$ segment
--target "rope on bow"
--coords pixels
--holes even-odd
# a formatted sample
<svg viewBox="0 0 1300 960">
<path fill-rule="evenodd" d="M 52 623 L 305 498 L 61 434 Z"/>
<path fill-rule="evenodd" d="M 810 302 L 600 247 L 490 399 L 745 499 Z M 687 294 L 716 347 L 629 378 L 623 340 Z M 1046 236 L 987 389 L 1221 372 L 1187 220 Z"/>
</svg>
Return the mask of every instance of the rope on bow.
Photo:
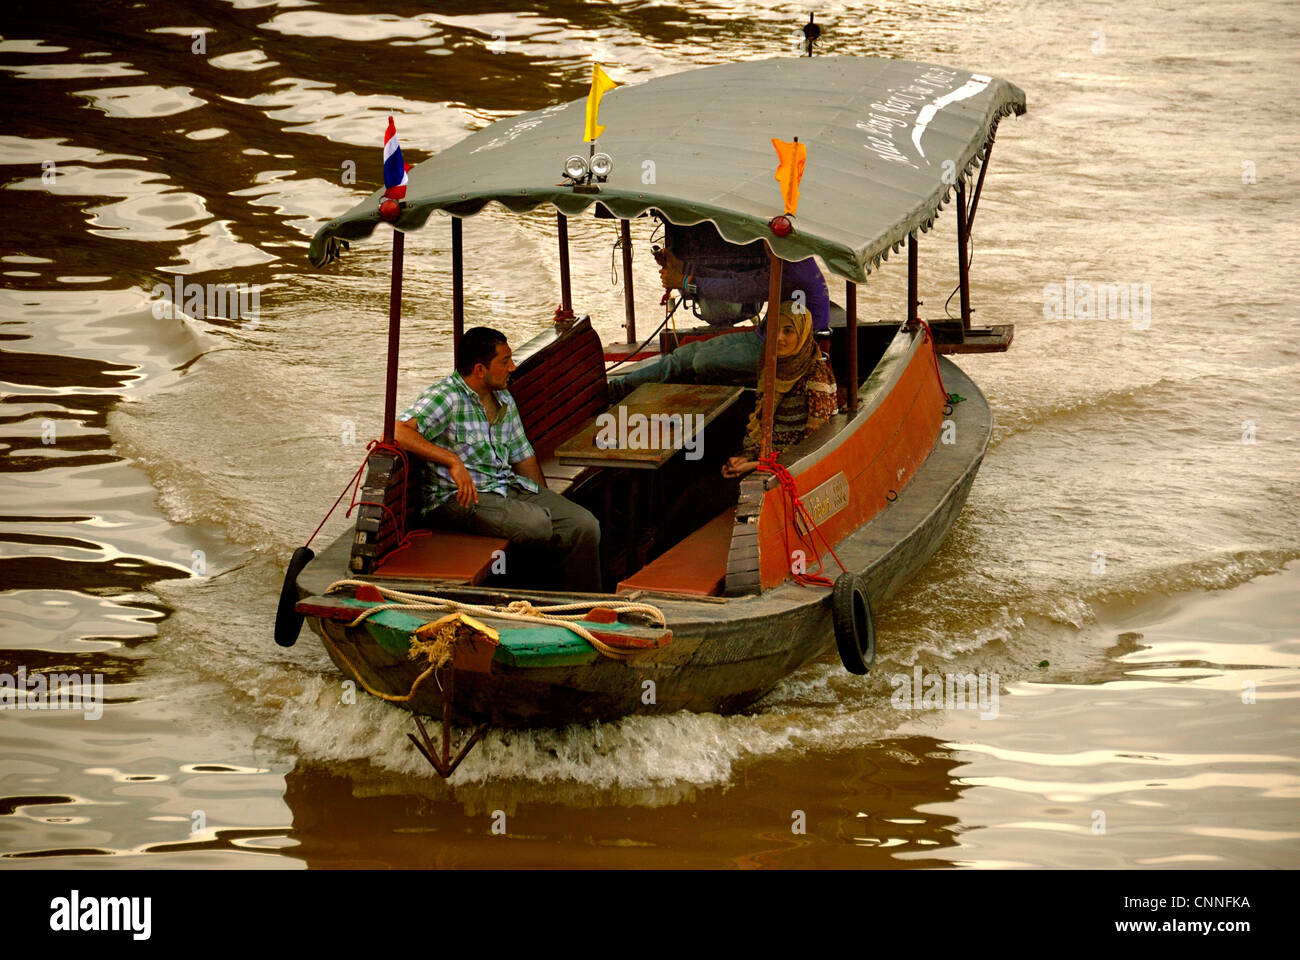
<svg viewBox="0 0 1300 960">
<path fill-rule="evenodd" d="M 601 654 L 612 659 L 624 660 L 634 658 L 643 652 L 641 648 L 625 649 L 611 646 L 592 634 L 583 623 L 586 615 L 573 613 L 599 607 L 619 613 L 627 612 L 645 615 L 660 627 L 667 629 L 667 620 L 661 609 L 650 604 L 609 599 L 581 601 L 557 605 L 535 606 L 526 600 L 513 601 L 505 605 L 479 605 L 430 595 L 410 593 L 380 586 L 367 581 L 345 579 L 329 584 L 326 595 L 340 588 L 366 586 L 375 588 L 388 602 L 373 605 L 360 611 L 358 616 L 347 625 L 352 628 L 373 614 L 386 610 L 395 609 L 409 612 L 447 610 L 464 612 L 474 616 L 565 628 L 586 641 Z"/>
<path fill-rule="evenodd" d="M 351 489 L 350 504 L 344 516 L 350 518 L 353 511 L 358 505 L 367 505 L 378 506 L 387 513 L 399 535 L 399 546 L 405 546 L 407 538 L 405 523 L 407 513 L 406 482 L 402 483 L 400 517 L 394 515 L 391 509 L 385 504 L 372 501 L 360 501 L 356 499 L 362 476 L 373 453 L 377 451 L 383 451 L 395 454 L 402 464 L 403 473 L 409 469 L 409 461 L 405 452 L 394 443 L 390 444 L 379 440 L 371 440 L 367 445 L 367 452 L 360 465 L 304 546 L 309 546 L 328 520 L 331 515 Z"/>
<path fill-rule="evenodd" d="M 802 586 L 833 586 L 834 581 L 822 573 L 821 550 L 817 549 L 813 534 L 819 537 L 843 572 L 848 571 L 799 497 L 797 482 L 787 469 L 777 461 L 779 451 L 774 451 L 769 455 L 758 460 L 757 471 L 775 476 L 783 491 L 782 532 L 786 556 L 791 558 L 792 554 L 789 545 L 789 530 L 793 527 L 806 553 L 816 558 L 817 568 L 815 573 L 803 573 L 792 570 L 793 579 Z M 794 520 L 802 518 L 806 532 L 801 532 Z M 794 519 L 789 518 L 785 505 L 788 501 Z"/>
</svg>

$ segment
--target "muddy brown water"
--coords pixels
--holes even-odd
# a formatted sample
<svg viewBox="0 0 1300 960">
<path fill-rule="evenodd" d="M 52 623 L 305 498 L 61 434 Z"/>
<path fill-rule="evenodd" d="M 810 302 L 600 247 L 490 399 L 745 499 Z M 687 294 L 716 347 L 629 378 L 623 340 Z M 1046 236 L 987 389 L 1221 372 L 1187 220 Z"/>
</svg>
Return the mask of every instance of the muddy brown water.
<svg viewBox="0 0 1300 960">
<path fill-rule="evenodd" d="M 1294 110 L 1300 11 L 1291 3 L 947 3 L 817 4 L 827 51 L 946 63 L 1006 77 L 1027 91 L 1029 114 L 1002 124 L 975 230 L 975 319 L 1017 325 L 1010 354 L 961 360 L 994 404 L 997 431 L 967 507 L 938 556 L 878 616 L 879 660 L 868 678 L 851 678 L 831 656 L 799 670 L 746 715 L 633 718 L 606 726 L 491 734 L 449 785 L 435 782 L 405 739 L 407 715 L 368 698 L 343 703 L 339 676 L 310 636 L 282 651 L 269 630 L 284 561 L 319 521 L 380 427 L 389 246 L 380 232 L 328 273 L 311 270 L 304 256 L 313 229 L 373 188 L 386 116 L 395 116 L 407 159 L 415 163 L 497 118 L 582 96 L 593 57 L 624 83 L 732 59 L 787 55 L 806 10 L 798 4 L 549 3 L 543 6 L 282 4 L 202 1 L 184 5 L 69 4 L 59 17 L 6 11 L 0 26 L 0 161 L 3 508 L 0 512 L 0 672 L 100 674 L 103 712 L 0 710 L 0 863 L 11 868 L 59 866 L 1168 867 L 1300 866 L 1297 747 L 1300 646 L 1300 419 L 1294 397 L 1300 362 L 1294 281 L 1300 244 Z M 543 328 L 558 299 L 552 218 L 493 210 L 466 222 L 468 316 L 522 341 Z M 449 231 L 437 222 L 409 239 L 400 393 L 404 403 L 449 365 Z M 622 290 L 610 281 L 614 228 L 589 219 L 572 223 L 574 298 L 606 338 L 621 338 Z M 176 281 L 258 285 L 259 322 L 153 316 L 150 292 Z M 1139 291 L 1139 317 L 1052 314 L 1052 291 L 1082 283 L 1122 283 Z M 940 317 L 955 274 L 950 216 L 921 250 L 925 316 Z M 988 682 L 979 709 L 934 709 L 923 697 L 927 677 L 969 672 Z M 905 281 L 894 261 L 861 290 L 865 318 L 896 315 Z M 638 316 L 655 315 L 657 273 L 636 225 Z"/>
</svg>

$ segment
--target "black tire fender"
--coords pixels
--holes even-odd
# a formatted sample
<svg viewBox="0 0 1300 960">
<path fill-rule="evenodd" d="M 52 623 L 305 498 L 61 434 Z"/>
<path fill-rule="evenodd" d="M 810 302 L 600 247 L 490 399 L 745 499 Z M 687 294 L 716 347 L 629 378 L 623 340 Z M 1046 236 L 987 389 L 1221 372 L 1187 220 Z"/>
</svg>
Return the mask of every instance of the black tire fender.
<svg viewBox="0 0 1300 960">
<path fill-rule="evenodd" d="M 865 582 L 856 574 L 847 571 L 835 580 L 831 597 L 833 620 L 838 651 L 843 665 L 848 672 L 857 675 L 865 675 L 873 664 L 875 655 L 874 621 Z"/>
<path fill-rule="evenodd" d="M 274 629 L 275 642 L 282 647 L 292 647 L 296 642 L 304 621 L 304 616 L 295 610 L 299 597 L 297 585 L 297 579 L 301 571 L 315 556 L 311 549 L 304 546 L 296 549 L 289 563 L 281 591 Z"/>
</svg>

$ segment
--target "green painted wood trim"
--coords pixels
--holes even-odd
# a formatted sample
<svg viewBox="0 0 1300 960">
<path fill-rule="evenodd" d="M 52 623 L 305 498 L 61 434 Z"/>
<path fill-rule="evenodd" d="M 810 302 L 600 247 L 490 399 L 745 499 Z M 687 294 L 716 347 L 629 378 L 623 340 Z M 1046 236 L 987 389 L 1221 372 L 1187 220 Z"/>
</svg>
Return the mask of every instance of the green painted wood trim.
<svg viewBox="0 0 1300 960">
<path fill-rule="evenodd" d="M 589 664 L 599 658 L 599 654 L 589 643 L 566 628 L 550 626 L 498 630 L 501 642 L 494 655 L 495 661 L 514 667 L 545 667 Z M 420 627 L 441 615 L 423 616 L 400 610 L 381 610 L 362 622 L 372 639 L 387 651 L 399 655 L 409 651 L 411 635 Z M 363 610 L 376 605 L 353 598 L 333 596 L 328 599 L 343 606 Z M 625 630 L 628 625 L 618 622 L 598 625 L 601 630 Z"/>
</svg>

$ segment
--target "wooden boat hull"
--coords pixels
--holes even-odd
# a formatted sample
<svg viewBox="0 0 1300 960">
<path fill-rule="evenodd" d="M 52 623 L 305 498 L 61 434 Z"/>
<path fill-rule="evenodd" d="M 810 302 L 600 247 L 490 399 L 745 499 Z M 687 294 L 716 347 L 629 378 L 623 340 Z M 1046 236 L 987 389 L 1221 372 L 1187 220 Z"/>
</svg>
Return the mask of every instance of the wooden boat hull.
<svg viewBox="0 0 1300 960">
<path fill-rule="evenodd" d="M 501 727 L 552 726 L 680 711 L 730 713 L 750 705 L 791 672 L 834 648 L 830 590 L 786 582 L 755 595 L 699 601 L 642 597 L 663 610 L 673 635 L 670 643 L 623 661 L 596 657 L 586 663 L 550 666 L 514 666 L 494 660 L 488 673 L 456 671 L 451 714 L 456 723 L 487 722 Z M 989 442 L 993 417 L 978 387 L 950 361 L 940 360 L 945 389 L 966 398 L 947 415 L 929 453 L 894 500 L 835 546 L 845 566 L 863 577 L 874 606 L 893 595 L 940 546 L 965 502 Z M 423 666 L 377 643 L 370 629 L 310 615 L 308 621 L 343 674 L 390 696 L 409 693 Z M 329 583 L 346 576 L 349 535 L 344 536 L 303 571 L 299 578 L 300 595 L 323 594 Z M 418 714 L 442 717 L 442 695 L 436 683 L 426 682 L 403 707 Z M 481 591 L 447 589 L 439 595 L 492 603 Z M 536 603 L 562 602 L 566 595 L 527 594 Z M 394 583 L 396 589 L 429 591 L 428 584 Z"/>
</svg>

